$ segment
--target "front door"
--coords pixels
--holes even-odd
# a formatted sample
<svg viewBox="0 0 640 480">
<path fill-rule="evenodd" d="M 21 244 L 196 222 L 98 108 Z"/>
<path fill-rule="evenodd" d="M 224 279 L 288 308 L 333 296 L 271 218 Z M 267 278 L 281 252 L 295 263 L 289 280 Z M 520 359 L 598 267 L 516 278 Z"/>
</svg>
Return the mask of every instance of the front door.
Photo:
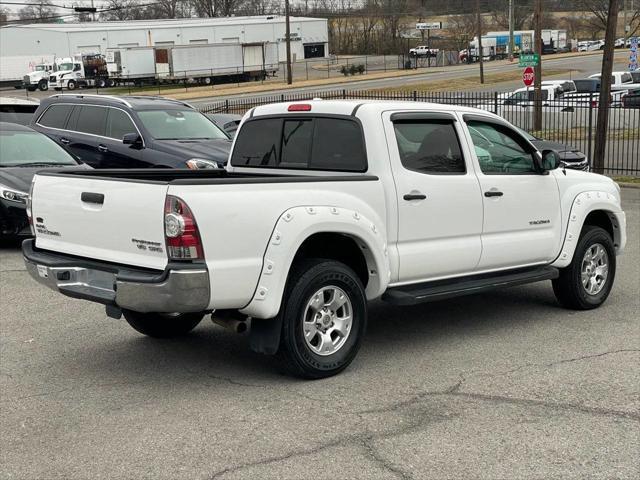
<svg viewBox="0 0 640 480">
<path fill-rule="evenodd" d="M 489 270 L 510 268 L 550 262 L 556 257 L 559 247 L 561 228 L 561 215 L 558 185 L 553 174 L 539 174 L 534 162 L 535 148 L 509 125 L 495 118 L 478 115 L 465 116 L 469 136 L 475 148 L 479 183 L 482 190 L 484 218 L 482 236 L 482 255 L 478 270 Z"/>
<path fill-rule="evenodd" d="M 412 283 L 446 277 L 468 274 L 476 268 L 481 255 L 482 203 L 479 185 L 470 161 L 470 152 L 459 139 L 463 133 L 455 116 L 447 113 L 423 112 L 413 112 L 385 114 L 385 126 L 393 176 L 396 188 L 398 212 L 398 240 L 399 274 L 398 283 Z"/>
</svg>

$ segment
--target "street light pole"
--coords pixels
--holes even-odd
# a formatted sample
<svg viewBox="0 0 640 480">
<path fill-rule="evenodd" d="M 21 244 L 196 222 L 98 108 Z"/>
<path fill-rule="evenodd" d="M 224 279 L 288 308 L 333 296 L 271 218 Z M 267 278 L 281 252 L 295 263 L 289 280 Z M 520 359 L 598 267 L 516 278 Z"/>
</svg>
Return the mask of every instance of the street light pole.
<svg viewBox="0 0 640 480">
<path fill-rule="evenodd" d="M 480 11 L 480 0 L 476 0 L 476 9 L 477 31 L 477 39 L 478 37 L 477 46 L 477 54 L 479 59 L 480 81 L 481 84 L 484 84 L 484 67 L 483 62 L 482 39 L 482 21 Z"/>
<path fill-rule="evenodd" d="M 290 17 L 289 0 L 285 0 L 285 18 L 286 30 L 285 34 L 286 40 L 286 52 L 287 74 L 287 84 L 291 85 L 293 83 L 292 74 L 291 49 Z"/>
<path fill-rule="evenodd" d="M 542 45 L 541 26 L 542 4 L 542 0 L 536 0 L 534 12 L 534 51 L 538 56 L 538 61 L 534 68 L 535 75 L 534 82 L 534 130 L 538 132 L 542 131 L 542 92 L 541 88 L 542 76 Z"/>
<path fill-rule="evenodd" d="M 509 0 L 509 33 L 508 56 L 510 61 L 513 61 L 514 55 L 514 3 L 513 5 L 514 0 Z"/>
</svg>

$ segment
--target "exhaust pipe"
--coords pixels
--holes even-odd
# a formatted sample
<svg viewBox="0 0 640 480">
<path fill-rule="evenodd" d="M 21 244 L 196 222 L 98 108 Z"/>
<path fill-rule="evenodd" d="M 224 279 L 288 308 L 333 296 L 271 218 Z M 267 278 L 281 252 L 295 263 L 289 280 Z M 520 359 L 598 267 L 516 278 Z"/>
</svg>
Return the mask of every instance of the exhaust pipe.
<svg viewBox="0 0 640 480">
<path fill-rule="evenodd" d="M 214 323 L 234 333 L 241 334 L 246 332 L 248 328 L 247 321 L 246 323 L 247 317 L 243 316 L 236 311 L 232 310 L 218 310 L 211 313 L 211 318 Z"/>
</svg>

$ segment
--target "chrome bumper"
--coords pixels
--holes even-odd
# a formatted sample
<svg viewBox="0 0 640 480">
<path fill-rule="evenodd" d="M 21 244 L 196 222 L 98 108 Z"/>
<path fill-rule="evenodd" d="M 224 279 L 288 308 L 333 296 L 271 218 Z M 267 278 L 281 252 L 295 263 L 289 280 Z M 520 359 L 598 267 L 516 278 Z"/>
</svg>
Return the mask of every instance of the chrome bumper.
<svg viewBox="0 0 640 480">
<path fill-rule="evenodd" d="M 156 312 L 169 313 L 198 312 L 206 310 L 209 304 L 210 288 L 208 272 L 203 265 L 168 266 L 164 272 L 153 272 L 141 270 L 131 270 L 112 264 L 82 260 L 74 257 L 44 251 L 34 250 L 32 238 L 23 242 L 24 259 L 27 270 L 36 281 L 64 295 L 139 312 Z"/>
</svg>

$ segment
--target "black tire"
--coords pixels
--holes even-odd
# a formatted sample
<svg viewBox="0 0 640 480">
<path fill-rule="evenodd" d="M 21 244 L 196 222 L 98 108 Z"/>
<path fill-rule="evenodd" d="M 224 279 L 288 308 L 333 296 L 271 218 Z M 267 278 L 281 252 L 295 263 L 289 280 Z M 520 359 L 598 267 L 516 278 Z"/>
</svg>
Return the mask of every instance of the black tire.
<svg viewBox="0 0 640 480">
<path fill-rule="evenodd" d="M 587 310 L 597 308 L 607 299 L 613 285 L 616 269 L 616 257 L 612 239 L 608 232 L 599 227 L 587 225 L 582 230 L 571 264 L 565 268 L 560 270 L 560 276 L 552 282 L 555 295 L 560 304 L 567 308 L 579 310 Z M 588 293 L 582 282 L 582 270 L 583 260 L 587 250 L 597 244 L 601 245 L 607 253 L 608 271 L 604 284 L 598 292 L 594 294 Z"/>
<path fill-rule="evenodd" d="M 107 88 L 111 88 L 115 86 L 116 84 L 115 80 L 111 79 L 108 79 L 107 82 Z"/>
<path fill-rule="evenodd" d="M 367 320 L 367 305 L 363 284 L 353 270 L 344 264 L 335 261 L 322 259 L 307 259 L 294 266 L 289 278 L 280 313 L 282 317 L 282 331 L 278 355 L 285 368 L 296 376 L 309 379 L 318 379 L 335 375 L 345 369 L 355 358 L 366 330 Z M 322 287 L 337 287 L 345 293 L 351 305 L 351 317 L 349 331 L 342 345 L 333 353 L 326 355 L 320 355 L 311 349 L 304 337 L 304 318 L 308 303 Z"/>
<path fill-rule="evenodd" d="M 143 313 L 126 310 L 124 310 L 123 315 L 130 326 L 140 333 L 155 338 L 170 338 L 187 334 L 197 326 L 205 315 L 202 312 L 177 314 Z"/>
<path fill-rule="evenodd" d="M 28 86 L 27 89 L 28 91 L 32 92 L 36 91 L 38 87 L 34 85 L 35 86 Z"/>
<path fill-rule="evenodd" d="M 48 89 L 48 81 L 44 79 L 41 79 L 38 84 L 38 87 L 40 91 L 47 91 Z"/>
<path fill-rule="evenodd" d="M 76 82 L 73 80 L 69 80 L 68 84 L 67 85 L 68 90 L 75 90 L 77 86 Z"/>
<path fill-rule="evenodd" d="M 98 88 L 102 89 L 106 88 L 107 84 L 107 81 L 103 78 L 99 78 L 96 83 Z"/>
</svg>

